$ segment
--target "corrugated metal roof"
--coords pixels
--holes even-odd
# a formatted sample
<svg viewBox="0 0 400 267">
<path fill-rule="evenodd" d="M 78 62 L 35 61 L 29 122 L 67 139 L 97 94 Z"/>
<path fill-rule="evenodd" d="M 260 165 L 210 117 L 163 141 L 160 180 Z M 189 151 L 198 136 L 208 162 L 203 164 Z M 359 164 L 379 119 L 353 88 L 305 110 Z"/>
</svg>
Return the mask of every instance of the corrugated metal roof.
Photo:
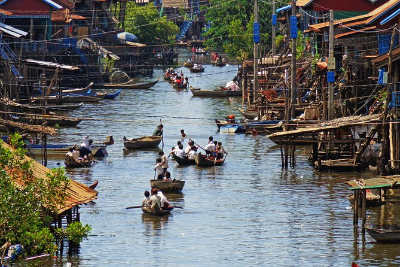
<svg viewBox="0 0 400 267">
<path fill-rule="evenodd" d="M 388 52 L 384 54 L 378 57 L 377 57 L 371 61 L 374 65 L 379 65 L 386 61 L 386 66 L 388 63 L 389 54 Z M 397 49 L 393 49 L 392 54 L 393 60 L 396 60 L 397 58 L 400 54 L 400 47 L 395 48 Z"/>
<path fill-rule="evenodd" d="M 296 2 L 296 6 L 302 7 L 306 7 L 307 6 L 313 2 L 313 0 L 299 0 Z"/>
<path fill-rule="evenodd" d="M 31 63 L 39 65 L 48 67 L 64 69 L 71 70 L 79 70 L 79 67 L 67 65 L 57 63 L 42 61 L 30 59 L 28 59 L 24 62 Z"/>
<path fill-rule="evenodd" d="M 3 14 L 8 15 L 12 15 L 12 13 L 8 11 L 1 9 L 0 8 L 0 13 Z"/>
<path fill-rule="evenodd" d="M 362 24 L 358 24 L 361 25 L 367 25 L 373 22 L 385 14 L 392 9 L 397 5 L 400 4 L 400 0 L 391 0 L 370 12 L 364 15 L 357 16 L 340 20 L 335 20 L 334 25 L 342 24 L 350 22 L 356 22 L 360 20 L 365 19 Z M 313 30 L 318 30 L 327 27 L 329 27 L 329 22 L 325 22 L 327 23 L 321 23 L 308 26 Z"/>
<path fill-rule="evenodd" d="M 23 31 L 8 25 L 1 23 L 0 24 L 0 31 L 3 31 L 13 36 L 18 38 L 22 36 L 25 36 L 29 33 L 24 31 Z"/>
<path fill-rule="evenodd" d="M 60 214 L 65 211 L 73 207 L 78 205 L 87 203 L 97 198 L 98 192 L 92 189 L 85 185 L 70 179 L 68 187 L 66 191 L 68 195 L 63 204 L 58 206 L 57 214 Z M 32 161 L 32 176 L 35 178 L 48 179 L 47 174 L 52 171 L 48 168 L 33 160 L 25 155 L 24 160 Z M 12 147 L 4 143 L 3 142 L 2 146 L 10 150 L 14 150 Z M 22 182 L 18 180 L 14 181 L 21 186 L 23 186 Z M 14 169 L 10 171 L 15 171 Z"/>
<path fill-rule="evenodd" d="M 365 28 L 358 30 L 354 30 L 347 32 L 335 35 L 335 38 L 339 38 L 350 35 L 355 34 L 366 31 L 376 29 L 376 26 L 372 26 L 370 27 Z"/>
<path fill-rule="evenodd" d="M 371 189 L 386 188 L 396 186 L 396 187 L 399 185 L 400 179 L 398 176 L 384 176 L 386 177 L 381 177 L 369 179 L 363 179 L 360 181 L 353 180 L 347 181 L 345 182 L 351 187 L 350 190 Z"/>
</svg>

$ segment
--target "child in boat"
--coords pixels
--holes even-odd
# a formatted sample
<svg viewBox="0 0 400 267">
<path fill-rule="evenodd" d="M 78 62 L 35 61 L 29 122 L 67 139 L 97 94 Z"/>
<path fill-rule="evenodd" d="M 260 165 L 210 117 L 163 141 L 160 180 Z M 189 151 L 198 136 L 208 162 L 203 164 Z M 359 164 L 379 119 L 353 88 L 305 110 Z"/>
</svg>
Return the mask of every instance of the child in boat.
<svg viewBox="0 0 400 267">
<path fill-rule="evenodd" d="M 157 174 L 157 178 L 158 180 L 162 180 L 163 178 L 163 171 L 161 158 L 157 158 L 156 161 L 156 166 L 155 164 L 154 170 L 156 170 Z"/>
<path fill-rule="evenodd" d="M 168 182 L 172 181 L 170 172 L 167 171 L 165 174 L 165 178 L 164 176 L 163 181 L 170 181 Z"/>
<path fill-rule="evenodd" d="M 226 152 L 224 148 L 222 146 L 222 142 L 218 142 L 217 146 L 215 151 L 217 160 L 222 159 L 223 159 L 224 155 L 225 153 L 226 155 Z"/>
<path fill-rule="evenodd" d="M 163 126 L 161 123 L 160 126 L 159 124 L 153 133 L 153 136 L 162 136 L 163 134 Z"/>
<path fill-rule="evenodd" d="M 142 206 L 146 206 L 149 207 L 151 202 L 150 201 L 150 193 L 149 191 L 145 191 L 144 194 L 145 197 L 142 202 Z"/>
<path fill-rule="evenodd" d="M 212 135 L 211 137 L 210 135 L 208 143 L 205 147 L 204 149 L 206 153 L 207 156 L 213 155 L 213 153 L 215 149 L 215 145 L 213 139 Z"/>
</svg>

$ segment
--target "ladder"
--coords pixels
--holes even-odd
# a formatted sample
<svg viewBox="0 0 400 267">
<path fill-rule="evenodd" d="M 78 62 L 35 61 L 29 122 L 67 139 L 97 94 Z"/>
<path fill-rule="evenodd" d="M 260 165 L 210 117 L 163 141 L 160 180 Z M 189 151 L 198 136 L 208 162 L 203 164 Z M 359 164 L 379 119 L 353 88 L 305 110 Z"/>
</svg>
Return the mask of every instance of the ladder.
<svg viewBox="0 0 400 267">
<path fill-rule="evenodd" d="M 177 36 L 177 40 L 179 40 L 183 39 L 186 35 L 186 34 L 191 26 L 193 22 L 193 20 L 191 19 L 188 20 L 183 22 L 183 23 L 180 28 L 180 32 Z"/>
<path fill-rule="evenodd" d="M 13 51 L 4 40 L 0 34 L 0 55 L 5 61 L 9 61 L 9 64 L 11 71 L 15 77 L 20 79 L 23 78 L 23 77 L 15 66 L 15 65 L 10 62 L 18 62 L 18 58 L 17 57 Z"/>
</svg>

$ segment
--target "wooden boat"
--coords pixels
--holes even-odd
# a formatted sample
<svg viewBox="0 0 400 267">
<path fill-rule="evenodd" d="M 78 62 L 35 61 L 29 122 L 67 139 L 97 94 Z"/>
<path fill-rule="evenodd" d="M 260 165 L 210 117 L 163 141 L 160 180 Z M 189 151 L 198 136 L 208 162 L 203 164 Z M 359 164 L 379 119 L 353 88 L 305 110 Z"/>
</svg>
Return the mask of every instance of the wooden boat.
<svg viewBox="0 0 400 267">
<path fill-rule="evenodd" d="M 226 65 L 227 63 L 226 62 L 218 61 L 211 61 L 211 63 L 212 65 L 222 67 Z"/>
<path fill-rule="evenodd" d="M 101 158 L 103 157 L 107 157 L 108 155 L 107 148 L 106 150 L 106 145 L 98 145 L 100 146 L 95 145 L 90 148 L 92 152 L 92 156 L 95 157 Z"/>
<path fill-rule="evenodd" d="M 370 236 L 378 242 L 387 243 L 400 243 L 400 227 L 396 225 L 383 225 L 380 227 L 368 226 L 364 226 Z"/>
<path fill-rule="evenodd" d="M 69 89 L 63 89 L 61 90 L 62 94 L 72 94 L 79 93 L 84 94 L 88 92 L 90 90 L 94 83 L 92 81 L 89 85 L 83 88 Z"/>
<path fill-rule="evenodd" d="M 190 89 L 193 95 L 193 96 L 204 97 L 227 97 L 242 96 L 242 91 L 220 90 L 222 89 L 212 90 L 203 90 L 198 88 L 194 88 L 191 86 L 190 85 Z"/>
<path fill-rule="evenodd" d="M 237 125 L 232 124 L 228 125 L 221 125 L 219 129 L 220 131 L 220 133 L 245 133 L 246 131 L 243 127 L 242 125 Z"/>
<path fill-rule="evenodd" d="M 82 119 L 75 117 L 71 117 L 52 115 L 20 115 L 18 116 L 11 116 L 12 119 L 19 122 L 24 123 L 35 125 L 42 125 L 45 121 L 47 125 L 50 126 L 58 125 L 59 126 L 75 126 L 79 124 L 82 120 Z"/>
<path fill-rule="evenodd" d="M 185 181 L 177 180 L 174 179 L 173 181 L 154 180 L 150 180 L 150 184 L 152 189 L 155 188 L 162 191 L 164 193 L 181 193 L 182 190 L 185 184 Z"/>
<path fill-rule="evenodd" d="M 214 159 L 207 158 L 206 156 L 201 154 L 202 153 L 198 153 L 196 156 L 195 161 L 196 161 L 196 165 L 200 167 L 207 167 L 216 166 L 220 166 L 224 164 L 225 160 L 223 159 L 218 160 Z"/>
<path fill-rule="evenodd" d="M 239 108 L 240 113 L 246 118 L 252 120 L 257 117 L 258 117 L 259 113 L 259 111 L 257 110 L 245 110 L 241 108 Z"/>
<path fill-rule="evenodd" d="M 185 61 L 184 66 L 188 68 L 192 68 L 194 66 L 193 62 L 186 62 Z"/>
<path fill-rule="evenodd" d="M 89 167 L 93 165 L 94 161 L 91 159 L 85 159 L 79 158 L 76 160 L 71 157 L 67 156 L 65 158 L 64 164 L 65 162 L 66 167 L 71 168 L 78 168 Z"/>
<path fill-rule="evenodd" d="M 205 68 L 204 67 L 198 68 L 191 67 L 190 70 L 190 72 L 195 73 L 205 72 L 204 71 Z"/>
<path fill-rule="evenodd" d="M 23 111 L 31 113 L 37 113 L 42 112 L 46 108 L 47 111 L 57 112 L 57 111 L 61 112 L 66 111 L 71 111 L 79 109 L 84 103 L 75 104 L 59 105 L 48 105 L 44 106 L 40 105 L 35 105 L 18 103 L 10 100 L 6 100 L 8 101 L 0 101 L 0 103 L 6 106 L 20 109 Z"/>
<path fill-rule="evenodd" d="M 73 95 L 63 95 L 51 96 L 47 97 L 47 103 L 55 103 L 53 104 L 62 103 L 76 103 L 87 102 L 94 103 L 99 102 L 99 101 L 104 99 L 104 95 L 80 95 L 77 94 Z M 46 97 L 35 97 L 31 98 L 31 101 L 38 103 L 41 101 L 44 101 Z"/>
<path fill-rule="evenodd" d="M 104 97 L 104 99 L 114 99 L 119 96 L 122 90 L 123 89 L 120 89 L 118 90 L 114 93 L 106 94 Z"/>
<path fill-rule="evenodd" d="M 177 165 L 194 165 L 196 164 L 195 160 L 193 160 L 186 158 L 181 158 L 177 156 L 174 154 L 172 154 L 172 158 L 179 164 Z"/>
<path fill-rule="evenodd" d="M 156 81 L 148 83 L 133 83 L 133 81 L 132 79 L 125 83 L 115 84 L 110 83 L 102 84 L 96 84 L 93 86 L 94 88 L 107 89 L 149 89 L 155 85 L 158 81 L 158 78 Z"/>
<path fill-rule="evenodd" d="M 162 139 L 162 137 L 160 136 L 145 136 L 137 138 L 129 139 L 124 138 L 124 145 L 126 149 L 133 149 L 152 148 L 157 148 L 160 143 Z"/>
<path fill-rule="evenodd" d="M 162 216 L 169 215 L 171 212 L 171 210 L 164 210 L 157 207 L 157 208 L 153 210 L 149 207 L 145 206 L 142 206 L 141 208 L 144 213 L 149 214 L 156 216 Z"/>
<path fill-rule="evenodd" d="M 379 195 L 375 194 L 369 189 L 367 189 L 366 192 L 366 203 L 367 207 L 371 207 L 378 206 L 381 204 L 380 197 Z M 347 196 L 347 198 L 351 205 L 354 205 L 354 194 L 351 194 Z M 359 206 L 361 206 L 360 203 Z"/>
<path fill-rule="evenodd" d="M 187 88 L 187 84 L 175 84 L 172 86 L 176 89 L 186 89 Z"/>
<path fill-rule="evenodd" d="M 49 156 L 60 157 L 64 157 L 65 155 L 69 150 L 72 146 L 71 144 L 47 144 L 46 147 L 47 155 Z M 91 147 L 92 155 L 93 157 L 100 158 L 108 156 L 108 151 L 107 153 L 106 145 L 95 145 Z M 44 149 L 44 146 L 41 144 L 31 144 L 26 147 L 27 150 L 36 155 L 40 155 Z"/>
</svg>

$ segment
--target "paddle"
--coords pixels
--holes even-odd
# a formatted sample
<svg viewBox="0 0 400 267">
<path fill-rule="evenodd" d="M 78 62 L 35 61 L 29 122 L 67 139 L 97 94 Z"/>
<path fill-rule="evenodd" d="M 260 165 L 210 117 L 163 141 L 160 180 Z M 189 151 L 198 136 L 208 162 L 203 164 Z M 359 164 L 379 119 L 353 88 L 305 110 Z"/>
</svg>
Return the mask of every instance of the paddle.
<svg viewBox="0 0 400 267">
<path fill-rule="evenodd" d="M 126 209 L 132 209 L 141 208 L 144 206 L 132 206 L 130 207 L 126 207 Z M 184 207 L 175 206 L 171 207 L 174 208 L 184 209 L 182 208 Z"/>
</svg>

